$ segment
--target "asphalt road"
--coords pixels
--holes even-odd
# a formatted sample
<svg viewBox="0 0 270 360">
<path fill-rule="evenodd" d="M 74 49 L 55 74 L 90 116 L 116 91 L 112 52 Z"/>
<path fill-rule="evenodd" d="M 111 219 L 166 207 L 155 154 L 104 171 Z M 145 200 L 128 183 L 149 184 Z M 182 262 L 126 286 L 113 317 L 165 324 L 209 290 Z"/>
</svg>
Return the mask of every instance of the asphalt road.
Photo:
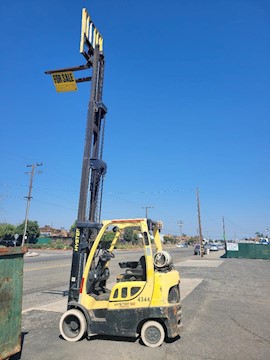
<svg viewBox="0 0 270 360">
<path fill-rule="evenodd" d="M 71 251 L 43 251 L 39 250 L 36 252 L 40 255 L 36 257 L 25 257 L 23 287 L 23 311 L 56 301 L 63 297 L 64 292 L 68 289 L 70 269 L 71 267 Z"/>
<path fill-rule="evenodd" d="M 141 345 L 139 340 L 133 339 L 94 337 L 90 340 L 84 339 L 76 343 L 69 343 L 61 339 L 57 326 L 62 312 L 52 311 L 54 303 L 65 301 L 62 292 L 68 288 L 71 254 L 59 252 L 49 253 L 43 252 L 38 258 L 26 259 L 24 276 L 23 317 L 23 348 L 22 353 L 12 357 L 12 359 L 35 360 L 51 359 L 56 360 L 79 358 L 115 359 L 119 360 L 148 358 L 158 360 L 182 359 L 186 360 L 201 359 L 251 360 L 256 359 L 268 360 L 270 356 L 270 289 L 269 285 L 270 261 L 262 260 L 234 259 L 220 259 L 220 252 L 206 256 L 202 259 L 192 255 L 192 249 L 172 249 L 175 264 L 180 273 L 182 280 L 181 287 L 184 321 L 184 326 L 181 338 L 166 342 L 159 349 L 151 349 Z M 129 252 L 123 252 L 117 251 L 117 261 L 123 261 L 125 257 L 136 255 Z M 115 273 L 119 272 L 117 262 L 115 262 Z M 49 304 L 46 312 L 42 307 Z"/>
</svg>

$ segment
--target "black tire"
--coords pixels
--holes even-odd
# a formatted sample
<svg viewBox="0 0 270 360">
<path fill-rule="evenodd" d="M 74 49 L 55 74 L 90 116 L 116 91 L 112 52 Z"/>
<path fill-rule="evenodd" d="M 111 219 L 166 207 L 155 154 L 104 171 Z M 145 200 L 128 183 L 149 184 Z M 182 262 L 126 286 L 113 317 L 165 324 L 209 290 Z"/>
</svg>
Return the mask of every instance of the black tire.
<svg viewBox="0 0 270 360">
<path fill-rule="evenodd" d="M 148 347 L 155 348 L 160 346 L 163 342 L 165 338 L 165 332 L 163 327 L 159 322 L 150 320 L 152 321 L 148 321 L 142 326 L 141 333 L 141 339 L 146 346 Z"/>
<path fill-rule="evenodd" d="M 71 342 L 75 342 L 80 340 L 84 335 L 85 334 L 87 325 L 86 320 L 84 314 L 80 311 L 76 309 L 70 309 L 63 314 L 60 320 L 59 325 L 60 332 L 63 338 L 68 341 Z"/>
</svg>

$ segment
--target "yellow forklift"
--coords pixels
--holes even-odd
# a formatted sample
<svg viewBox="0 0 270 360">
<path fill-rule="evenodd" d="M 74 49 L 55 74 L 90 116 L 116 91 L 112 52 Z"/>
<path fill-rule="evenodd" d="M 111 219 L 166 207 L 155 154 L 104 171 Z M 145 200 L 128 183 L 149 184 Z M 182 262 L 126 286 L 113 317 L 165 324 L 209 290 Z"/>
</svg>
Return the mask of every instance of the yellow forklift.
<svg viewBox="0 0 270 360">
<path fill-rule="evenodd" d="M 179 334 L 181 322 L 180 283 L 179 273 L 174 269 L 171 255 L 163 250 L 159 235 L 160 223 L 145 219 L 110 220 L 101 222 L 101 215 L 103 184 L 107 168 L 107 164 L 103 160 L 104 133 L 107 108 L 103 102 L 103 90 L 105 58 L 103 44 L 103 38 L 91 18 L 86 9 L 82 9 L 80 52 L 86 60 L 86 64 L 73 67 L 49 70 L 44 73 L 52 75 L 57 91 L 68 91 L 74 88 L 74 83 L 91 81 L 91 88 L 87 116 L 79 201 L 78 212 L 72 258 L 67 311 L 62 316 L 60 322 L 60 331 L 64 339 L 74 342 L 80 340 L 85 334 L 89 337 L 93 334 L 104 334 L 114 336 L 125 336 L 134 337 L 139 334 L 144 344 L 150 347 L 156 347 L 162 344 L 165 337 L 175 337 Z M 119 274 L 115 277 L 114 282 L 110 282 L 110 266 L 120 252 L 113 251 L 121 239 L 122 234 L 128 226 L 140 233 L 143 246 L 143 255 L 135 261 L 120 262 Z M 90 76 L 75 79 L 72 72 L 91 71 Z M 106 239 L 106 234 L 110 230 L 114 235 L 109 247 Z M 72 83 L 66 84 L 67 79 L 72 79 Z M 150 242 L 152 235 L 154 243 Z"/>
<path fill-rule="evenodd" d="M 145 345 L 152 348 L 160 346 L 166 337 L 173 338 L 179 335 L 181 326 L 180 279 L 179 273 L 174 268 L 171 255 L 167 252 L 162 250 L 162 246 L 159 234 L 160 228 L 160 222 L 155 222 L 148 219 L 123 219 L 119 220 L 107 220 L 102 222 L 102 226 L 93 242 L 82 273 L 79 295 L 72 296 L 71 290 L 68 305 L 68 310 L 62 315 L 59 326 L 62 337 L 67 341 L 76 342 L 86 335 L 89 339 L 93 335 L 100 334 L 112 336 L 133 337 L 140 337 Z M 112 281 L 110 275 L 110 263 L 115 263 L 119 251 L 114 251 L 122 237 L 124 230 L 129 227 L 139 234 L 143 245 L 143 255 L 136 261 L 125 261 L 119 263 L 119 272 Z M 111 241 L 104 241 L 107 231 L 114 235 Z M 77 238 L 80 234 L 77 227 Z"/>
</svg>

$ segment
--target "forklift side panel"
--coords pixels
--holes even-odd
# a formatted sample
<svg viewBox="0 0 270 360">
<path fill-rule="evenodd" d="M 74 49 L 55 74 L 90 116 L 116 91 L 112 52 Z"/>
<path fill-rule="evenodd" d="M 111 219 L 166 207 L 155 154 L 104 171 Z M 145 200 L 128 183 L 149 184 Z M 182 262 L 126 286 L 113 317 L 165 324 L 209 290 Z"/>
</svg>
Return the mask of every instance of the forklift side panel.
<svg viewBox="0 0 270 360">
<path fill-rule="evenodd" d="M 91 322 L 91 330 L 93 333 L 110 335 L 116 336 L 136 337 L 143 323 L 148 320 L 154 319 L 163 323 L 167 332 L 167 336 L 171 338 L 175 337 L 180 334 L 181 320 L 181 304 L 177 304 L 167 307 L 145 308 L 113 310 L 108 310 L 106 320 L 95 318 L 97 320 Z"/>
</svg>

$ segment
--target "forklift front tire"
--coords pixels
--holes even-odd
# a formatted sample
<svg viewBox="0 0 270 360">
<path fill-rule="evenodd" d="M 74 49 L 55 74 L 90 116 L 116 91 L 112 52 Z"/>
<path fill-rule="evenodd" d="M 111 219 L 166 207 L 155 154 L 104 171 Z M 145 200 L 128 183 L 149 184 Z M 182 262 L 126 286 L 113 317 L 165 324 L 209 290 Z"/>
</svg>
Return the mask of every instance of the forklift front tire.
<svg viewBox="0 0 270 360">
<path fill-rule="evenodd" d="M 163 327 L 159 322 L 155 321 L 148 321 L 143 324 L 141 331 L 141 339 L 146 346 L 148 347 L 155 348 L 160 346 L 163 342 L 165 338 L 165 332 Z"/>
<path fill-rule="evenodd" d="M 74 342 L 78 341 L 82 338 L 86 331 L 87 325 L 86 320 L 84 314 L 80 311 L 76 309 L 70 309 L 63 314 L 60 320 L 59 326 L 60 332 L 63 338 L 68 341 L 70 342 Z"/>
</svg>

